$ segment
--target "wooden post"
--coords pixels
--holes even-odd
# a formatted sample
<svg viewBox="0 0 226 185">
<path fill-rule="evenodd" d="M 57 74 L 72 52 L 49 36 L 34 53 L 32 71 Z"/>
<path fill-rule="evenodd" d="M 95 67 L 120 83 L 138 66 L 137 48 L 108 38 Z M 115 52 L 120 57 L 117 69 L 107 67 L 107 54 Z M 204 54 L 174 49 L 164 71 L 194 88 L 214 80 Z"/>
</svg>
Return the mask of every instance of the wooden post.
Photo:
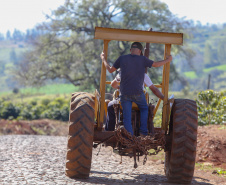
<svg viewBox="0 0 226 185">
<path fill-rule="evenodd" d="M 209 73 L 208 78 L 207 90 L 210 89 L 210 85 L 211 73 L 210 75 Z"/>
<path fill-rule="evenodd" d="M 163 71 L 162 92 L 164 96 L 163 104 L 162 121 L 162 129 L 166 131 L 167 131 L 168 127 L 169 117 L 169 107 L 167 103 L 168 101 L 168 97 L 169 81 L 170 65 L 169 61 L 168 63 L 165 64 L 163 68 Z M 171 48 L 171 44 L 165 44 L 165 49 L 164 58 L 165 60 L 167 55 L 168 57 L 170 54 Z"/>
<path fill-rule="evenodd" d="M 96 129 L 101 130 L 102 130 L 103 126 L 104 116 L 104 112 L 105 98 L 105 94 L 106 78 L 106 68 L 103 62 L 102 63 L 101 75 L 100 82 L 100 97 L 101 95 L 100 100 L 100 115 L 98 120 L 97 121 L 98 125 L 97 126 L 98 128 Z M 108 47 L 109 40 L 104 40 L 104 46 L 103 50 L 105 54 L 105 58 L 107 61 Z"/>
</svg>

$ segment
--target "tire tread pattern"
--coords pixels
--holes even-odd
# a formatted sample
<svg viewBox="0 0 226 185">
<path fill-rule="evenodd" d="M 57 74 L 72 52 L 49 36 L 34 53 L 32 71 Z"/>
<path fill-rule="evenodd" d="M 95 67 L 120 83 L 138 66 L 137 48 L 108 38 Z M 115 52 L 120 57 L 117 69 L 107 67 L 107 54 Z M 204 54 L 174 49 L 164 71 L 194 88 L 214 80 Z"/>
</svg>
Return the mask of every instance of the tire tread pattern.
<svg viewBox="0 0 226 185">
<path fill-rule="evenodd" d="M 190 183 L 193 177 L 195 165 L 195 161 L 197 141 L 197 128 L 198 124 L 197 107 L 195 101 L 187 99 L 175 99 L 171 114 L 174 114 L 170 117 L 173 119 L 169 122 L 173 124 L 172 130 L 170 134 L 172 146 L 171 144 L 171 150 L 166 152 L 165 157 L 165 172 L 167 177 L 170 182 L 188 184 L 186 183 Z"/>
<path fill-rule="evenodd" d="M 76 93 L 72 93 L 70 108 L 69 123 L 69 129 L 68 140 L 66 160 L 66 166 L 65 173 L 68 177 L 73 178 L 88 178 L 90 173 L 92 156 L 93 139 L 94 131 L 94 95 L 89 93 L 81 92 Z"/>
</svg>

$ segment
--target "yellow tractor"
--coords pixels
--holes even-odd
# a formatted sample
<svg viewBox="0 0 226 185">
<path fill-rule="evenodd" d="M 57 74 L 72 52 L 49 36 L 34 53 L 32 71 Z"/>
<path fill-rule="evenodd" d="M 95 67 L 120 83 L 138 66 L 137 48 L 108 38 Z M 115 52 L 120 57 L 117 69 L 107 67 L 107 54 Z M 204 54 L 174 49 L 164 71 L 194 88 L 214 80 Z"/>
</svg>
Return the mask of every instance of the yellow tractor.
<svg viewBox="0 0 226 185">
<path fill-rule="evenodd" d="M 121 110 L 120 101 L 114 106 L 116 117 L 116 126 L 115 131 L 104 131 L 104 121 L 107 111 L 107 104 L 105 100 L 105 93 L 106 85 L 111 84 L 106 79 L 106 68 L 102 62 L 100 85 L 100 91 L 96 90 L 94 94 L 83 92 L 77 92 L 72 94 L 70 106 L 68 142 L 66 160 L 66 175 L 71 178 L 88 178 L 90 173 L 92 157 L 92 149 L 100 144 L 107 146 L 111 146 L 115 152 L 122 156 L 134 157 L 134 167 L 137 167 L 136 161 L 136 157 L 144 156 L 144 164 L 148 155 L 156 155 L 162 148 L 165 152 L 165 165 L 164 169 L 166 176 L 170 182 L 183 183 L 190 183 L 193 177 L 195 165 L 197 138 L 197 107 L 195 101 L 187 99 L 176 99 L 170 104 L 168 97 L 169 81 L 170 63 L 163 65 L 162 82 L 154 86 L 161 88 L 164 98 L 162 105 L 162 123 L 160 128 L 153 127 L 153 119 L 161 103 L 161 99 L 159 99 L 155 107 L 149 103 L 149 96 L 146 91 L 146 97 L 149 108 L 148 129 L 150 134 L 154 130 L 155 134 L 142 138 L 136 137 L 139 129 L 139 109 L 134 105 L 132 109 L 132 120 L 134 136 L 129 135 L 123 127 L 123 123 L 122 119 L 123 115 Z M 161 32 L 119 29 L 95 27 L 95 39 L 102 39 L 104 44 L 103 49 L 106 54 L 108 53 L 108 43 L 113 40 L 120 41 L 153 43 L 164 44 L 165 48 L 164 58 L 171 53 L 171 44 L 179 45 L 183 44 L 183 33 L 175 33 Z M 133 153 L 127 153 L 125 149 L 133 147 Z"/>
</svg>

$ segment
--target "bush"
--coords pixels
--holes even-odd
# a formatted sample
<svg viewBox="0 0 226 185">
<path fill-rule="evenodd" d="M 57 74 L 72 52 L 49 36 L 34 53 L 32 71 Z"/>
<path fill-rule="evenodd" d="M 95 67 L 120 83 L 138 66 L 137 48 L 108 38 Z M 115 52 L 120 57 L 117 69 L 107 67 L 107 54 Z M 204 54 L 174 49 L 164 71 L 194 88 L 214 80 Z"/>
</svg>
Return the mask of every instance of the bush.
<svg viewBox="0 0 226 185">
<path fill-rule="evenodd" d="M 0 113 L 0 117 L 4 119 L 8 119 L 10 116 L 10 119 L 15 118 L 17 118 L 20 112 L 20 109 L 16 106 L 11 103 L 12 102 L 4 101 L 6 102 L 1 102 Z"/>
<path fill-rule="evenodd" d="M 225 123 L 226 119 L 226 102 L 225 91 L 223 92 L 218 92 L 211 90 L 205 90 L 207 91 L 202 91 L 198 93 L 198 99 L 196 100 L 197 104 L 198 114 L 198 123 L 199 125 L 216 124 L 221 124 Z"/>
<path fill-rule="evenodd" d="M 41 100 L 41 104 L 44 106 L 47 106 L 50 102 L 51 100 L 46 98 Z"/>
<path fill-rule="evenodd" d="M 43 118 L 52 119 L 57 120 L 68 121 L 69 115 L 69 100 L 67 99 L 61 98 L 57 98 L 52 100 L 50 99 L 42 99 L 41 101 L 33 100 L 27 103 L 22 103 L 24 104 L 18 103 L 11 103 L 11 102 L 0 99 L 0 118 L 7 119 L 8 119 L 31 120 Z"/>
</svg>

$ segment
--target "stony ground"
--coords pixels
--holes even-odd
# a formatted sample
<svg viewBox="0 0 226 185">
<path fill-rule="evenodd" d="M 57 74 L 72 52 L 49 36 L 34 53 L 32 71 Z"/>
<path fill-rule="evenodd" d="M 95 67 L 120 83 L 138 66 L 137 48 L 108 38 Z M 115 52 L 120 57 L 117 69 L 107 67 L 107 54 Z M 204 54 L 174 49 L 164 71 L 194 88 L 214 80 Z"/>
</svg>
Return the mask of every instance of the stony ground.
<svg viewBox="0 0 226 185">
<path fill-rule="evenodd" d="M 167 180 L 164 174 L 164 164 L 160 161 L 155 161 L 149 158 L 146 164 L 143 167 L 141 160 L 138 164 L 138 169 L 133 169 L 133 159 L 126 157 L 122 157 L 122 162 L 120 165 L 121 157 L 112 152 L 111 148 L 99 148 L 93 150 L 93 157 L 90 178 L 86 180 L 74 180 L 65 176 L 64 172 L 66 149 L 67 141 L 67 137 L 63 136 L 51 136 L 29 135 L 2 135 L 0 138 L 0 185 L 28 184 L 30 185 L 37 184 L 54 185 L 77 184 L 84 185 L 103 184 L 107 185 L 120 184 L 137 184 L 166 185 L 170 185 Z M 210 185 L 226 185 L 226 178 L 197 169 L 191 184 Z"/>
</svg>

